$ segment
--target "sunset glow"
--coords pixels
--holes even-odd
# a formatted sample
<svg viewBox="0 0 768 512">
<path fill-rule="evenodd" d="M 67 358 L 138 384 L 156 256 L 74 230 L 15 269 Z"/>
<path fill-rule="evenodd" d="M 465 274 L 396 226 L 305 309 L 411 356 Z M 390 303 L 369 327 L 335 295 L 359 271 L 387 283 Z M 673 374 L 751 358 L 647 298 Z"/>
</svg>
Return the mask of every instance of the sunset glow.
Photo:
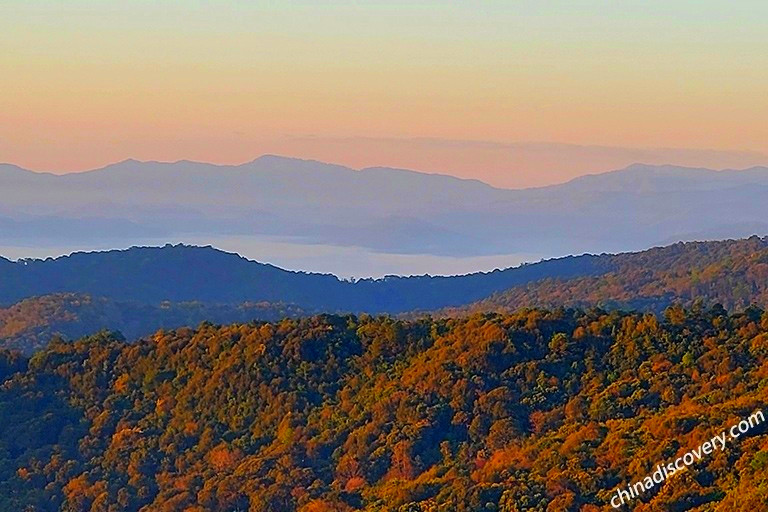
<svg viewBox="0 0 768 512">
<path fill-rule="evenodd" d="M 764 28 L 768 5 L 763 2 L 544 2 L 423 3 L 417 6 L 396 2 L 337 2 L 322 7 L 309 2 L 247 4 L 236 2 L 30 2 L 4 2 L 0 10 L 0 160 L 39 170 L 59 172 L 89 169 L 130 157 L 149 160 L 190 159 L 221 163 L 240 163 L 266 153 L 323 159 L 354 166 L 393 165 L 480 178 L 501 186 L 539 185 L 631 163 L 631 156 L 575 161 L 572 153 L 558 155 L 489 151 L 488 145 L 537 141 L 617 148 L 679 148 L 728 151 L 717 155 L 692 154 L 667 163 L 721 167 L 754 165 L 768 161 L 768 95 L 768 32 Z M 461 140 L 448 154 L 429 147 Z"/>
</svg>

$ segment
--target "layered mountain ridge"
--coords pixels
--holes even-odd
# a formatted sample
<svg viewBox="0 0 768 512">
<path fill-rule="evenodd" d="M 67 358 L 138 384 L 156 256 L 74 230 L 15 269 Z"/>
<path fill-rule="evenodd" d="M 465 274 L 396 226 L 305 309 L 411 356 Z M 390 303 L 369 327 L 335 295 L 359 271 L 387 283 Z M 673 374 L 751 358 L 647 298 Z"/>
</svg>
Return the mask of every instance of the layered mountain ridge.
<svg viewBox="0 0 768 512">
<path fill-rule="evenodd" d="M 300 243 L 360 247 L 375 252 L 463 257 L 520 253 L 556 255 L 636 250 L 681 240 L 743 237 L 768 233 L 768 167 L 720 171 L 669 166 L 634 165 L 622 170 L 582 177 L 560 185 L 520 190 L 499 189 L 475 180 L 389 168 L 354 169 L 325 163 L 266 155 L 243 165 L 217 165 L 186 161 L 170 163 L 125 161 L 92 171 L 59 175 L 26 171 L 11 165 L 0 166 L 0 231 L 6 244 L 33 246 L 66 242 L 89 246 L 108 239 L 113 247 L 127 247 L 148 239 L 178 240 L 188 236 L 283 237 Z"/>
<path fill-rule="evenodd" d="M 417 318 L 431 311 L 436 315 L 464 316 L 478 312 L 507 312 L 529 307 L 572 307 L 635 310 L 659 313 L 671 305 L 708 306 L 719 304 L 733 311 L 753 305 L 768 307 L 768 238 L 753 237 L 741 240 L 679 243 L 636 253 L 571 256 L 489 272 L 450 277 L 414 276 L 347 281 L 332 275 L 288 271 L 208 247 L 174 246 L 137 248 L 93 253 L 79 253 L 57 259 L 9 261 L 0 258 L 0 346 L 12 347 L 29 353 L 42 347 L 56 334 L 71 339 L 105 328 L 121 331 L 130 339 L 150 334 L 160 328 L 193 326 L 202 321 L 224 323 L 269 320 L 319 313 L 342 313 L 399 314 Z"/>
</svg>

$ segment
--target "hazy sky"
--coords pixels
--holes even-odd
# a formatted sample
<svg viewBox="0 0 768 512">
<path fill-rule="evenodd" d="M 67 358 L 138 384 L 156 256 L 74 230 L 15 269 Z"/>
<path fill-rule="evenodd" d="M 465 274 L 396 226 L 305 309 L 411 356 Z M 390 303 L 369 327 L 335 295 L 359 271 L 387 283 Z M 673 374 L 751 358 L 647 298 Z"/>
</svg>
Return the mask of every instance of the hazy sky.
<svg viewBox="0 0 768 512">
<path fill-rule="evenodd" d="M 639 160 L 728 168 L 768 162 L 768 29 L 768 1 L 604 1 L 394 2 L 77 1 L 0 0 L 0 160 L 39 170 L 70 171 L 96 167 L 128 157 L 157 160 L 191 159 L 236 164 L 266 153 L 315 158 L 356 166 L 394 165 L 480 178 L 502 186 L 527 186 L 559 181 L 582 172 L 605 170 Z M 684 151 L 648 150 L 643 148 L 688 148 Z"/>
</svg>

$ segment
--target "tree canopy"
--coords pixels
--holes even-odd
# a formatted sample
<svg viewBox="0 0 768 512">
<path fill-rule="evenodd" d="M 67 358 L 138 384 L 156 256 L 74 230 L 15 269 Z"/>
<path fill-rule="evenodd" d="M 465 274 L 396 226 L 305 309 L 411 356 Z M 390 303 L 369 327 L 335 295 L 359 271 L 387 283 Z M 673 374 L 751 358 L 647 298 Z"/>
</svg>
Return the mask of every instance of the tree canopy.
<svg viewBox="0 0 768 512">
<path fill-rule="evenodd" d="M 733 314 L 720 307 L 674 307 L 660 315 L 599 310 L 525 309 L 510 314 L 478 314 L 460 318 L 398 320 L 387 317 L 319 315 L 311 318 L 166 330 L 132 344 L 107 331 L 69 343 L 57 341 L 28 359 L 0 351 L 0 510 L 121 511 L 125 510 L 302 512 L 321 511 L 595 511 L 605 509 L 615 488 L 648 474 L 655 464 L 688 450 L 756 409 L 768 410 L 768 314 L 755 306 Z M 762 427 L 637 501 L 634 510 L 760 510 L 768 500 L 768 436 Z"/>
</svg>

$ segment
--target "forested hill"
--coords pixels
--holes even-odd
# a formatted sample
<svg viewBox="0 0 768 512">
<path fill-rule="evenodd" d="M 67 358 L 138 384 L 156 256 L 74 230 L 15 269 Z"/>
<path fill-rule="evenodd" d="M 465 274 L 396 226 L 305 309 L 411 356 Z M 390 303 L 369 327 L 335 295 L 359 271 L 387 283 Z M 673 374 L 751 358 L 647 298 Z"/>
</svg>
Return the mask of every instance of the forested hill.
<svg viewBox="0 0 768 512">
<path fill-rule="evenodd" d="M 70 340 L 105 328 L 122 332 L 129 340 L 152 334 L 159 329 L 194 326 L 203 321 L 225 323 L 270 320 L 324 312 L 405 313 L 416 317 L 424 311 L 439 311 L 444 315 L 466 314 L 473 311 L 511 311 L 521 307 L 598 307 L 659 312 L 673 303 L 710 305 L 718 303 L 731 310 L 755 304 L 768 307 L 768 239 L 755 237 L 745 240 L 675 244 L 638 253 L 563 258 L 494 272 L 452 277 L 394 277 L 347 282 L 330 275 L 291 272 L 207 247 L 174 246 L 79 254 L 51 260 L 0 261 L 0 339 L 0 348 L 13 348 L 29 354 L 45 346 L 55 334 Z"/>
<path fill-rule="evenodd" d="M 274 302 L 295 304 L 303 308 L 325 311 L 398 313 L 418 309 L 422 310 L 469 303 L 515 285 L 553 276 L 564 277 L 602 273 L 608 271 L 610 262 L 594 256 L 569 257 L 493 272 L 454 277 L 391 277 L 347 282 L 332 275 L 289 271 L 277 267 L 248 260 L 238 255 L 207 247 L 171 245 L 163 247 L 141 247 L 103 252 L 79 253 L 54 259 L 11 261 L 0 259 L 0 304 L 9 305 L 25 298 L 55 293 L 78 293 L 124 301 L 147 303 L 198 301 L 209 303 Z"/>
<path fill-rule="evenodd" d="M 0 259 L 0 304 L 8 305 L 29 297 L 60 293 L 73 293 L 155 305 L 166 301 L 216 303 L 266 302 L 295 305 L 307 311 L 397 313 L 465 305 L 496 295 L 477 307 L 514 309 L 524 306 L 603 305 L 658 310 L 675 301 L 690 302 L 699 299 L 732 307 L 744 307 L 753 302 L 766 304 L 768 300 L 768 238 L 751 237 L 743 240 L 680 243 L 641 252 L 612 255 L 587 255 L 554 259 L 504 270 L 449 277 L 389 277 L 348 282 L 331 275 L 288 271 L 208 247 L 185 246 L 143 247 L 103 252 L 79 253 L 54 259 L 11 261 Z"/>
<path fill-rule="evenodd" d="M 511 288 L 465 308 L 470 311 L 511 311 L 523 306 L 564 307 L 580 306 L 585 307 L 598 306 L 608 309 L 618 308 L 659 312 L 673 303 L 692 305 L 698 302 L 707 305 L 718 303 L 731 310 L 755 304 L 768 307 L 768 238 L 753 237 L 745 240 L 718 242 L 676 244 L 668 247 L 653 249 L 639 253 L 602 256 L 605 261 L 603 267 L 612 269 L 604 273 L 565 278 L 555 276 Z"/>
<path fill-rule="evenodd" d="M 203 322 L 223 324 L 259 320 L 278 320 L 288 317 L 307 316 L 310 312 L 288 304 L 260 302 L 247 302 L 235 304 L 222 304 L 195 302 L 148 304 L 130 301 L 118 301 L 102 297 L 68 293 L 59 293 L 25 299 L 7 308 L 0 308 L 0 348 L 16 350 L 28 355 L 43 348 L 55 337 L 72 340 L 103 330 L 118 331 L 129 341 L 149 335 L 160 329 L 178 328 L 184 326 L 196 326 Z"/>
<path fill-rule="evenodd" d="M 69 343 L 55 343 L 29 360 L 0 350 L 0 511 L 86 511 L 419 512 L 536 511 L 595 512 L 609 509 L 613 492 L 650 474 L 656 465 L 673 460 L 759 410 L 768 412 L 768 315 L 755 307 L 731 316 L 721 308 L 687 310 L 677 307 L 660 317 L 648 314 L 528 310 L 509 315 L 476 315 L 469 318 L 399 321 L 384 317 L 321 316 L 270 323 L 166 331 L 132 345 L 104 334 Z M 624 509 L 640 512 L 665 511 L 758 512 L 768 503 L 768 436 L 765 422 L 634 501 Z"/>
</svg>

